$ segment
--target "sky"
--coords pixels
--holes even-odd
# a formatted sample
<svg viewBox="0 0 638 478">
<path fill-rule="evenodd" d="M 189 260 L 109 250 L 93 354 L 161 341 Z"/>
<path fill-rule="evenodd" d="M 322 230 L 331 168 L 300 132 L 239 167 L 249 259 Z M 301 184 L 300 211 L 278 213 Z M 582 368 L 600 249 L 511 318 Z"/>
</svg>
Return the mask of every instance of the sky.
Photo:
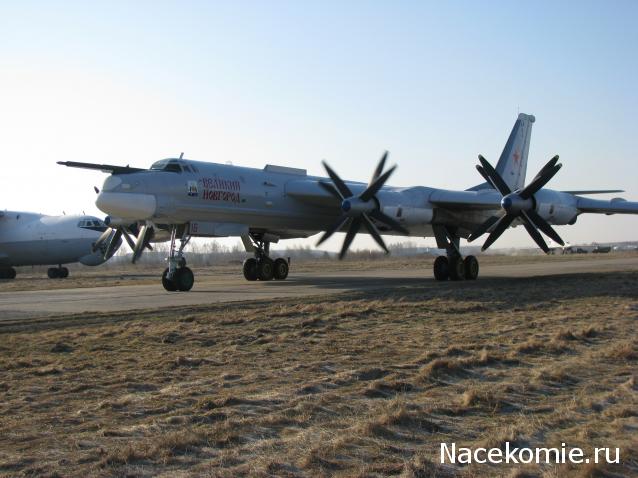
<svg viewBox="0 0 638 478">
<path fill-rule="evenodd" d="M 557 190 L 621 188 L 628 200 L 638 200 L 638 164 L 636 150 L 638 95 L 638 1 L 437 2 L 308 1 L 42 2 L 0 0 L 0 100 L 1 208 L 54 214 L 83 212 L 104 216 L 95 206 L 94 184 L 100 188 L 105 176 L 99 172 L 62 168 L 55 161 L 68 160 L 147 167 L 156 160 L 185 153 L 186 158 L 262 168 L 267 163 L 306 168 L 310 174 L 323 175 L 321 160 L 325 158 L 344 179 L 367 181 L 384 149 L 399 167 L 388 183 L 397 186 L 423 185 L 462 190 L 483 181 L 474 168 L 479 153 L 496 163 L 519 111 L 535 115 L 528 167 L 529 179 L 556 153 L 565 166 L 547 186 Z M 556 228 L 565 240 L 574 243 L 638 240 L 638 216 L 581 215 L 576 225 Z M 508 230 L 496 244 L 501 247 L 534 245 L 524 229 Z M 338 250 L 343 238 L 336 234 L 324 247 Z M 353 247 L 372 247 L 371 240 L 362 234 Z"/>
</svg>

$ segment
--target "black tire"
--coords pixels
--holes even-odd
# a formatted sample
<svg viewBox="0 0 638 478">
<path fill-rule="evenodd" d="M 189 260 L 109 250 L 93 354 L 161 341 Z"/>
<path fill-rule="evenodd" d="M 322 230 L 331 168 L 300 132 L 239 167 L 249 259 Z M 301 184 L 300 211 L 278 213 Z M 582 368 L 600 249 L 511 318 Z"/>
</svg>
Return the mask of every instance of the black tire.
<svg viewBox="0 0 638 478">
<path fill-rule="evenodd" d="M 168 276 L 169 269 L 167 268 L 166 268 L 162 276 L 162 284 L 165 289 L 166 290 L 172 292 L 176 291 L 177 289 L 174 279 L 169 279 Z"/>
<path fill-rule="evenodd" d="M 257 275 L 260 281 L 269 281 L 273 279 L 274 275 L 274 263 L 270 258 L 264 257 L 258 262 L 257 271 Z"/>
<path fill-rule="evenodd" d="M 59 269 L 59 277 L 62 278 L 66 278 L 69 276 L 69 272 L 68 268 L 64 267 L 63 267 Z"/>
<path fill-rule="evenodd" d="M 194 284 L 194 275 L 191 269 L 187 267 L 182 267 L 184 268 L 180 268 L 176 271 L 174 280 L 177 288 L 180 291 L 190 291 Z"/>
<path fill-rule="evenodd" d="M 449 276 L 449 266 L 447 257 L 443 256 L 439 256 L 435 259 L 433 268 L 435 279 L 439 281 L 444 281 L 448 280 Z"/>
<path fill-rule="evenodd" d="M 13 268 L 8 268 L 6 269 L 0 269 L 0 279 L 14 279 L 16 276 L 16 270 Z"/>
<path fill-rule="evenodd" d="M 243 273 L 246 280 L 251 281 L 256 281 L 258 277 L 257 274 L 257 262 L 255 258 L 249 258 L 244 261 L 243 266 Z"/>
<path fill-rule="evenodd" d="M 465 278 L 468 280 L 476 280 L 479 274 L 479 262 L 475 256 L 469 255 L 464 259 L 465 273 Z"/>
<path fill-rule="evenodd" d="M 463 258 L 459 256 L 454 256 L 449 262 L 449 271 L 450 279 L 455 281 L 464 280 L 465 276 L 465 264 Z"/>
<path fill-rule="evenodd" d="M 274 279 L 279 280 L 284 280 L 287 278 L 289 271 L 289 266 L 286 260 L 282 258 L 279 258 L 274 261 Z"/>
<path fill-rule="evenodd" d="M 50 268 L 47 270 L 47 274 L 48 278 L 52 279 L 56 279 L 60 277 L 58 268 Z"/>
</svg>

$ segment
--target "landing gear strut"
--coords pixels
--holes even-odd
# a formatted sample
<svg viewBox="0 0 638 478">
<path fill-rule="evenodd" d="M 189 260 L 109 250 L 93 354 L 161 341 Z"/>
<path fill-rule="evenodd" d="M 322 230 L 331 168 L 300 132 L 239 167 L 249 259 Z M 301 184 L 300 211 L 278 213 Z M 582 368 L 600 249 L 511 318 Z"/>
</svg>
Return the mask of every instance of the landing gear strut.
<svg viewBox="0 0 638 478">
<path fill-rule="evenodd" d="M 14 268 L 10 267 L 11 268 L 4 268 L 0 269 L 0 279 L 14 279 L 16 276 L 16 271 Z"/>
<path fill-rule="evenodd" d="M 453 233 L 448 227 L 438 226 L 434 228 L 438 247 L 446 249 L 447 256 L 438 256 L 435 260 L 433 269 L 436 280 L 443 281 L 450 279 L 455 281 L 462 280 L 476 280 L 479 273 L 479 263 L 475 256 L 470 255 L 463 258 L 460 252 L 460 237 Z"/>
<path fill-rule="evenodd" d="M 50 279 L 65 278 L 67 278 L 69 274 L 69 270 L 65 267 L 62 267 L 61 265 L 56 268 L 50 268 L 47 270 L 47 274 Z"/>
<path fill-rule="evenodd" d="M 187 291 L 191 290 L 194 284 L 194 275 L 191 269 L 186 266 L 186 261 L 183 252 L 191 237 L 187 232 L 187 225 L 172 226 L 171 231 L 171 238 L 168 261 L 168 266 L 163 273 L 162 278 L 162 285 L 168 291 Z M 179 236 L 179 247 L 175 247 Z"/>
<path fill-rule="evenodd" d="M 262 280 L 260 281 L 279 280 L 285 280 L 289 272 L 289 262 L 281 257 L 273 260 L 269 257 L 270 249 L 270 242 L 264 240 L 262 234 L 250 234 L 250 238 L 254 252 L 254 257 L 246 259 L 243 264 L 243 273 L 246 280 L 251 281 Z"/>
</svg>

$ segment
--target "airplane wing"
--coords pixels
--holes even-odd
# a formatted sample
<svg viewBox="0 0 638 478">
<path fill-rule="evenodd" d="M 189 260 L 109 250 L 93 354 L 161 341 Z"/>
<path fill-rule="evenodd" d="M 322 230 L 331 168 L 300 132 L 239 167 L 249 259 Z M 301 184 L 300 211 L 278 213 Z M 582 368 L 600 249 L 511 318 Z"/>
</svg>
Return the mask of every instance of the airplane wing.
<svg viewBox="0 0 638 478">
<path fill-rule="evenodd" d="M 627 201 L 621 198 L 617 198 L 609 200 L 598 200 L 587 198 L 577 196 L 577 207 L 581 213 L 620 214 L 638 214 L 638 202 L 633 202 Z"/>
<path fill-rule="evenodd" d="M 495 189 L 485 189 L 473 191 L 462 191 L 438 190 L 433 191 L 429 198 L 429 202 L 435 206 L 447 209 L 480 210 L 492 210 L 501 208 L 501 196 Z"/>
</svg>

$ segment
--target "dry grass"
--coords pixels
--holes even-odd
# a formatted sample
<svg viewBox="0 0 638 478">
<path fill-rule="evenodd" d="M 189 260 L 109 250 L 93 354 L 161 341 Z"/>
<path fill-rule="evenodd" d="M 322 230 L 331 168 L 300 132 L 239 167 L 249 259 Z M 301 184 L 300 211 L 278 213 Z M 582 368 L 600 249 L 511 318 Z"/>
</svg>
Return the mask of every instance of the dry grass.
<svg viewBox="0 0 638 478">
<path fill-rule="evenodd" d="M 240 303 L 84 317 L 57 320 L 54 325 L 39 321 L 0 329 L 0 474 L 34 476 L 52 475 L 67 476 L 405 476 L 637 476 L 636 433 L 638 429 L 638 272 L 441 284 L 434 292 L 414 286 L 312 298 Z M 440 443 L 454 441 L 461 446 L 501 446 L 506 441 L 533 446 L 558 446 L 563 442 L 589 450 L 596 446 L 620 447 L 624 455 L 620 466 L 496 467 L 487 465 L 464 467 L 437 464 Z"/>
</svg>

